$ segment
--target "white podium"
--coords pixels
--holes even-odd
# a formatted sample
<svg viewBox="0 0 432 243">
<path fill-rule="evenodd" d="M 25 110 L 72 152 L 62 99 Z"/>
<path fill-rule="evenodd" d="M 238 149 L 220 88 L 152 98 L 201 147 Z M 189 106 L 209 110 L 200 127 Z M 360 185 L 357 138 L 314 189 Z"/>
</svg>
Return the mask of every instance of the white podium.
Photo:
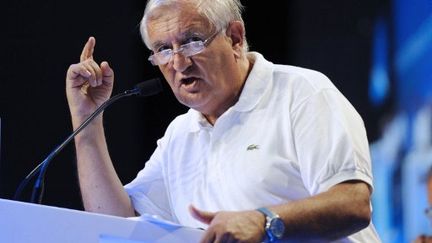
<svg viewBox="0 0 432 243">
<path fill-rule="evenodd" d="M 203 234 L 202 230 L 161 222 L 154 220 L 141 220 L 103 215 L 69 209 L 25 203 L 8 200 L 0 199 L 0 242 L 9 243 L 109 243 L 136 243 L 141 242 L 172 243 L 181 242 L 188 243 L 199 242 Z"/>
</svg>

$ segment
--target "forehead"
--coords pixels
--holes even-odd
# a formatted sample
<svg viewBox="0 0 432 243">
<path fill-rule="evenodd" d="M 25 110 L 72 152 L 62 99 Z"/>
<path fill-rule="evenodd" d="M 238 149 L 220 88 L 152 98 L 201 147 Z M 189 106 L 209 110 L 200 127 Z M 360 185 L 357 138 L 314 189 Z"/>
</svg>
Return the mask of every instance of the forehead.
<svg viewBox="0 0 432 243">
<path fill-rule="evenodd" d="M 151 15 L 148 17 L 147 24 L 148 36 L 151 43 L 170 41 L 178 39 L 187 34 L 192 32 L 195 33 L 205 33 L 209 32 L 210 25 L 207 19 L 202 16 L 197 12 L 196 8 L 190 5 L 174 5 L 172 6 L 162 6 L 152 11 Z"/>
</svg>

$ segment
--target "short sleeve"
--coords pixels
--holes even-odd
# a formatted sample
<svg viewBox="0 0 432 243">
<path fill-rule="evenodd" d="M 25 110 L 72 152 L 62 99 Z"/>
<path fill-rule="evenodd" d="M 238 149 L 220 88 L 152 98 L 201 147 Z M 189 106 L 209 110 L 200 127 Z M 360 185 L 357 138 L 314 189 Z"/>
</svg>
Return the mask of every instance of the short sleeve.
<svg viewBox="0 0 432 243">
<path fill-rule="evenodd" d="M 325 88 L 317 91 L 305 99 L 297 108 L 293 113 L 292 119 L 293 123 L 293 130 L 298 161 L 302 179 L 311 196 L 322 192 L 339 183 L 350 180 L 360 180 L 365 182 L 372 188 L 372 180 L 371 165 L 368 142 L 364 125 L 360 116 L 342 94 L 334 88 Z"/>
<path fill-rule="evenodd" d="M 163 178 L 163 154 L 165 137 L 158 140 L 156 149 L 150 158 L 146 163 L 144 168 L 140 171 L 135 179 L 124 187 L 126 191 L 129 195 L 136 212 L 143 214 L 147 214 L 156 215 L 170 221 L 176 221 L 172 215 L 167 191 L 164 179 Z"/>
</svg>

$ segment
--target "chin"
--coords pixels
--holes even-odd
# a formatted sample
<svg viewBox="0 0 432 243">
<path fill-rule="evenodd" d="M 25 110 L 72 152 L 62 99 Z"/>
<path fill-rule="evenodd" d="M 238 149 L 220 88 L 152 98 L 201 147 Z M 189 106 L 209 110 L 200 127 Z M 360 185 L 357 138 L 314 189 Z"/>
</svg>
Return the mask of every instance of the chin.
<svg viewBox="0 0 432 243">
<path fill-rule="evenodd" d="M 208 104 L 208 100 L 197 97 L 181 97 L 177 96 L 177 100 L 184 105 L 190 108 L 200 111 L 200 108 L 204 107 L 207 102 Z"/>
</svg>

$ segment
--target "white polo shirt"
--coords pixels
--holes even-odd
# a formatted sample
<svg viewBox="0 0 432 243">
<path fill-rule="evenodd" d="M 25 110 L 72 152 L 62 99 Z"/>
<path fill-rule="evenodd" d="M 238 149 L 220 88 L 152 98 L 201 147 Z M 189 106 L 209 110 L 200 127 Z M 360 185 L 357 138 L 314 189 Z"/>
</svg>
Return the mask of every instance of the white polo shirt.
<svg viewBox="0 0 432 243">
<path fill-rule="evenodd" d="M 218 118 L 214 126 L 210 125 L 200 113 L 191 109 L 185 114 L 179 116 L 169 125 L 163 138 L 158 141 L 156 150 L 135 179 L 125 187 L 137 212 L 155 214 L 178 223 L 193 227 L 207 228 L 189 214 L 188 206 L 192 204 L 201 210 L 212 211 L 228 210 L 233 211 L 255 209 L 262 206 L 281 204 L 309 197 L 325 191 L 338 183 L 348 180 L 361 180 L 372 186 L 372 177 L 368 143 L 363 122 L 359 115 L 348 101 L 323 74 L 311 70 L 290 66 L 272 64 L 257 53 L 249 53 L 248 57 L 255 60 L 253 68 L 246 81 L 238 102 Z M 380 242 L 371 223 L 369 227 L 350 237 L 352 241 L 344 239 L 339 242 Z"/>
</svg>

